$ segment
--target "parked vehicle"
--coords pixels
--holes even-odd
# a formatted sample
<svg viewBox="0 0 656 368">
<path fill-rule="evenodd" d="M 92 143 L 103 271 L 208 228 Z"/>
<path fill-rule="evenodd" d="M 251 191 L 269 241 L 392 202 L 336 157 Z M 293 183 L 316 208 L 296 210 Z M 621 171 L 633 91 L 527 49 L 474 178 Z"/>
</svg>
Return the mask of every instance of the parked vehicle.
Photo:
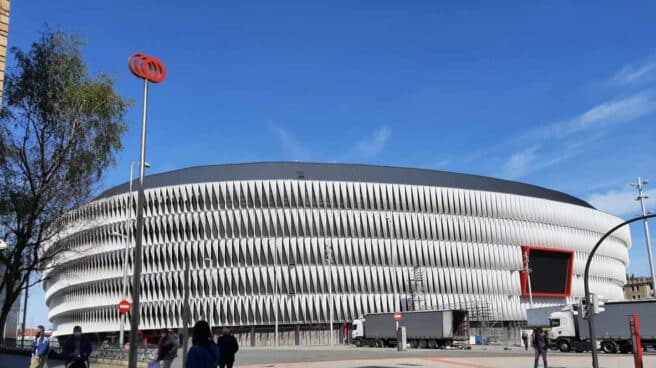
<svg viewBox="0 0 656 368">
<path fill-rule="evenodd" d="M 405 326 L 407 343 L 414 348 L 443 348 L 454 345 L 454 342 L 468 342 L 468 329 L 467 312 L 460 310 L 432 310 L 428 311 L 421 311 L 403 312 L 400 326 Z M 353 328 L 351 334 L 354 345 L 359 346 L 369 346 L 384 347 L 397 345 L 396 324 L 393 317 L 393 313 L 366 314 L 363 318 L 353 321 Z"/>
<path fill-rule="evenodd" d="M 629 314 L 636 313 L 639 319 L 641 342 L 643 346 L 652 346 L 656 345 L 656 300 L 628 300 L 626 301 L 611 301 L 605 303 L 605 311 L 594 316 L 596 335 L 599 348 L 607 353 L 621 352 L 626 353 L 632 351 L 632 344 L 628 319 Z M 550 315 L 550 325 L 549 336 L 550 344 L 561 351 L 590 351 L 591 343 L 588 322 L 579 311 L 581 307 L 577 305 L 565 306 L 561 311 L 555 312 Z"/>
</svg>

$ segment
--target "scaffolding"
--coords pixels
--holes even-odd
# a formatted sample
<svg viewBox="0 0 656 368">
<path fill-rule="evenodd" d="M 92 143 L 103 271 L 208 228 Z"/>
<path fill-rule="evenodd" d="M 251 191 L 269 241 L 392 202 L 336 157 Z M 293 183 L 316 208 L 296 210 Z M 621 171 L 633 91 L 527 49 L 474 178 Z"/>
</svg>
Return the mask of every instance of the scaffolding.
<svg viewBox="0 0 656 368">
<path fill-rule="evenodd" d="M 410 278 L 411 286 L 411 290 L 412 310 L 417 311 L 426 310 L 424 283 L 425 279 L 425 275 L 424 271 L 421 267 L 415 266 L 413 268 L 412 277 Z"/>
</svg>

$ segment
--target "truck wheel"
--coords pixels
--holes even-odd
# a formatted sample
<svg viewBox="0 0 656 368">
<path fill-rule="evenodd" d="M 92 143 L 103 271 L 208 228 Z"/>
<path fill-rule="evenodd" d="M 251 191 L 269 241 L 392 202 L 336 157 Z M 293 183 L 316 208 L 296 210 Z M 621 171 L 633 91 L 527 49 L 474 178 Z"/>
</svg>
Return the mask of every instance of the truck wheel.
<svg viewBox="0 0 656 368">
<path fill-rule="evenodd" d="M 384 347 L 385 345 L 384 341 L 381 339 L 377 339 L 375 343 L 375 347 Z"/>
<path fill-rule="evenodd" d="M 361 339 L 358 338 L 353 341 L 354 346 L 359 347 L 363 346 L 362 345 L 362 343 Z"/>
<path fill-rule="evenodd" d="M 559 340 L 557 343 L 557 345 L 558 349 L 562 352 L 569 352 L 571 349 L 571 345 L 569 341 L 565 340 Z"/>
<path fill-rule="evenodd" d="M 618 349 L 618 346 L 612 341 L 602 341 L 601 345 L 601 349 L 606 353 L 610 354 L 614 354 L 617 353 Z"/>
</svg>

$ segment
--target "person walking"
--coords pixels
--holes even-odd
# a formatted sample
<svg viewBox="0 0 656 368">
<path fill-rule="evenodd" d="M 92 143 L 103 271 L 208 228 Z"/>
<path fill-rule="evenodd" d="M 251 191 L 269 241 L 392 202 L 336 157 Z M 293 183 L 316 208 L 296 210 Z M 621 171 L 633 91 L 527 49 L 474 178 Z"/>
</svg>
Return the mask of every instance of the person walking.
<svg viewBox="0 0 656 368">
<path fill-rule="evenodd" d="M 62 354 L 65 360 L 65 368 L 89 368 L 89 358 L 92 352 L 92 346 L 90 341 L 86 336 L 82 335 L 82 330 L 81 326 L 75 326 L 73 330 L 73 335 L 67 338 L 63 345 Z"/>
<path fill-rule="evenodd" d="M 548 346 L 544 332 L 540 329 L 536 328 L 533 333 L 533 339 L 532 344 L 535 351 L 535 355 L 534 368 L 537 368 L 539 364 L 539 359 L 541 355 L 542 357 L 544 368 L 548 368 L 547 361 L 547 354 Z"/>
<path fill-rule="evenodd" d="M 158 351 L 156 361 L 160 361 L 160 368 L 170 368 L 173 361 L 177 356 L 177 352 L 179 347 L 178 338 L 176 334 L 172 330 L 162 329 L 161 334 L 160 340 L 158 344 Z"/>
<path fill-rule="evenodd" d="M 32 344 L 32 356 L 31 361 L 30 368 L 47 368 L 47 363 L 49 348 L 49 340 L 45 333 L 44 326 L 40 325 L 37 328 L 37 334 Z"/>
<path fill-rule="evenodd" d="M 193 328 L 192 339 L 192 346 L 187 354 L 186 363 L 186 368 L 215 368 L 218 360 L 218 350 L 212 339 L 211 329 L 206 321 L 202 320 L 195 323 Z"/>
<path fill-rule="evenodd" d="M 528 336 L 526 332 L 524 330 L 521 337 L 522 341 L 522 342 L 525 348 L 525 351 L 528 351 Z"/>
<path fill-rule="evenodd" d="M 218 338 L 217 343 L 219 350 L 220 354 L 219 359 L 219 368 L 232 368 L 235 360 L 235 355 L 239 348 L 238 342 L 234 336 L 230 334 L 230 330 L 225 326 L 222 330 L 222 335 Z"/>
</svg>

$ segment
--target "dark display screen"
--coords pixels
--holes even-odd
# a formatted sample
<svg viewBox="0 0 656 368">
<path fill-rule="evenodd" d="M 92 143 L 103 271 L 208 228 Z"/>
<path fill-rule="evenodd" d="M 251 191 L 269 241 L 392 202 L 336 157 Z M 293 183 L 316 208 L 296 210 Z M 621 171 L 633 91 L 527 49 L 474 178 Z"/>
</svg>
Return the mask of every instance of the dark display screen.
<svg viewBox="0 0 656 368">
<path fill-rule="evenodd" d="M 568 290 L 569 272 L 570 274 L 569 265 L 570 259 L 573 255 L 568 253 L 564 253 L 535 249 L 531 249 L 529 253 L 529 266 L 531 270 L 531 283 L 532 293 L 559 294 L 566 294 Z"/>
</svg>

